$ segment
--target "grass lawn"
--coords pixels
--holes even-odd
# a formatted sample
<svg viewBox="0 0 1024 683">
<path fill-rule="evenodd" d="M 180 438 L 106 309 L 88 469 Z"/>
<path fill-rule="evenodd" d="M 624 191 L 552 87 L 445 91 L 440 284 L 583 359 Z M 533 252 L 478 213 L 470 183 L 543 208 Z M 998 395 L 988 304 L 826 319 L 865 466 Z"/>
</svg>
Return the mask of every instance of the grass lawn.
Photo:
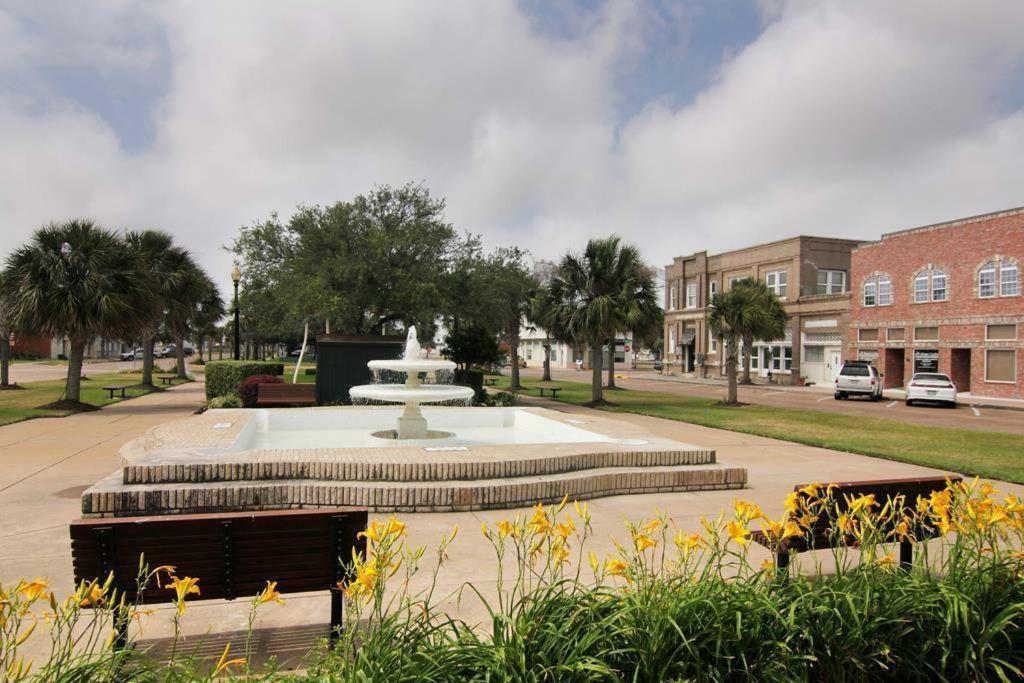
<svg viewBox="0 0 1024 683">
<path fill-rule="evenodd" d="M 62 417 L 72 413 L 67 410 L 42 409 L 38 407 L 60 400 L 63 396 L 65 385 L 64 379 L 25 383 L 21 385 L 23 389 L 18 390 L 0 391 L 0 425 L 6 424 L 39 417 Z M 110 400 L 108 393 L 101 389 L 105 386 L 134 386 L 141 380 L 141 374 L 104 373 L 88 375 L 89 379 L 82 381 L 82 402 L 97 406 L 103 406 L 123 400 L 119 396 Z M 150 391 L 136 388 L 126 390 L 126 397 L 131 398 L 143 395 Z"/>
<path fill-rule="evenodd" d="M 1020 435 L 909 424 L 893 420 L 757 405 L 726 407 L 711 399 L 677 396 L 660 393 L 618 389 L 604 392 L 606 399 L 616 404 L 603 410 L 641 414 L 849 452 L 858 453 L 947 470 L 1024 484 L 1024 441 Z M 577 405 L 590 402 L 590 383 L 555 382 L 563 388 L 558 397 L 559 401 Z M 529 395 L 540 395 L 536 388 L 538 380 L 522 380 Z M 495 388 L 507 388 L 509 380 L 503 379 Z"/>
</svg>

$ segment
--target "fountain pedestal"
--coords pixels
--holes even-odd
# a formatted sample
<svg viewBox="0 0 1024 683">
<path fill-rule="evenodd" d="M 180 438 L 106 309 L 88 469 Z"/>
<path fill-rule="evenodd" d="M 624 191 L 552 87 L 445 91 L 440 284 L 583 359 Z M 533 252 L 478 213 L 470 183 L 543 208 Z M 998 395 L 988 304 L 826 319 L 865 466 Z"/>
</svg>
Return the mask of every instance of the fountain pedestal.
<svg viewBox="0 0 1024 683">
<path fill-rule="evenodd" d="M 397 421 L 397 439 L 424 439 L 428 437 L 427 421 L 423 416 L 418 403 L 406 403 L 402 414 Z"/>
</svg>

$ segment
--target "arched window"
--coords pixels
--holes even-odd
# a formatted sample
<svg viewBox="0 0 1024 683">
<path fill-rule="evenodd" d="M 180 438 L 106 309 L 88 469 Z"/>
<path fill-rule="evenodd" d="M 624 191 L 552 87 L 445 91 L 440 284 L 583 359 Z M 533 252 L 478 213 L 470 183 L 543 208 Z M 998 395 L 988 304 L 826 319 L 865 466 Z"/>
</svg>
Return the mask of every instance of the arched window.
<svg viewBox="0 0 1024 683">
<path fill-rule="evenodd" d="M 995 297 L 996 293 L 996 265 L 994 261 L 990 261 L 982 266 L 978 273 L 978 297 L 983 298 Z"/>
<path fill-rule="evenodd" d="M 878 281 L 878 306 L 890 305 L 892 302 L 892 296 L 891 281 L 888 275 L 879 275 L 877 279 Z"/>
<path fill-rule="evenodd" d="M 1019 278 L 1019 269 L 1017 263 L 1003 261 L 1000 265 L 1000 296 L 1014 296 L 1018 295 L 1020 291 Z"/>
<path fill-rule="evenodd" d="M 863 288 L 863 296 L 862 300 L 865 307 L 890 305 L 892 301 L 891 281 L 889 276 L 885 274 L 878 274 L 870 277 L 864 281 Z"/>
<path fill-rule="evenodd" d="M 947 279 L 945 271 L 940 268 L 933 268 L 920 271 L 914 278 L 914 303 L 921 303 L 931 301 L 946 301 L 948 296 Z"/>
</svg>

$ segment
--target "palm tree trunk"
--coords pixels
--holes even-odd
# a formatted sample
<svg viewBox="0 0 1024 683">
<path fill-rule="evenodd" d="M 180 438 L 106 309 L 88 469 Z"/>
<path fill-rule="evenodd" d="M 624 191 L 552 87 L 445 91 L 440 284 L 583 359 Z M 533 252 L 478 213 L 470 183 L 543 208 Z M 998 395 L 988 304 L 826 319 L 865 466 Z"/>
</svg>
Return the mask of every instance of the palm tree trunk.
<svg viewBox="0 0 1024 683">
<path fill-rule="evenodd" d="M 726 339 L 727 349 L 727 364 L 728 390 L 726 403 L 730 405 L 738 404 L 737 369 L 738 354 L 736 349 L 737 341 L 736 336 L 731 336 Z"/>
<path fill-rule="evenodd" d="M 743 350 L 742 357 L 743 369 L 742 384 L 747 385 L 752 384 L 751 377 L 751 357 L 753 341 L 753 337 L 748 335 L 743 338 Z"/>
<path fill-rule="evenodd" d="M 176 355 L 177 377 L 181 379 L 187 378 L 185 363 L 185 357 L 184 340 L 183 336 L 178 336 L 175 341 L 176 347 Z"/>
<path fill-rule="evenodd" d="M 65 400 L 73 402 L 80 402 L 81 392 L 81 378 L 83 363 L 87 341 L 84 339 L 72 339 L 70 347 L 67 382 L 66 381 Z"/>
<path fill-rule="evenodd" d="M 518 352 L 519 344 L 519 338 L 513 337 L 509 343 L 509 348 L 511 359 L 511 372 L 509 389 L 514 390 L 518 390 L 522 389 L 520 382 L 519 356 Z"/>
<path fill-rule="evenodd" d="M 153 387 L 154 351 L 155 341 L 155 337 L 149 337 L 144 340 L 143 348 L 144 352 L 143 359 L 141 384 L 148 387 Z"/>
<path fill-rule="evenodd" d="M 592 403 L 600 403 L 604 401 L 603 395 L 602 378 L 602 353 L 600 340 L 594 340 L 591 350 L 592 358 Z"/>
<path fill-rule="evenodd" d="M 0 332 L 0 387 L 5 389 L 10 386 L 9 379 L 10 351 L 9 335 L 5 332 Z"/>
<path fill-rule="evenodd" d="M 551 382 L 551 370 L 550 366 L 551 348 L 550 342 L 546 341 L 543 345 L 544 351 L 543 374 L 542 381 Z"/>
<path fill-rule="evenodd" d="M 616 389 L 615 378 L 615 342 L 614 337 L 608 340 L 608 358 L 609 362 L 608 369 L 608 374 L 606 388 L 609 389 Z"/>
</svg>

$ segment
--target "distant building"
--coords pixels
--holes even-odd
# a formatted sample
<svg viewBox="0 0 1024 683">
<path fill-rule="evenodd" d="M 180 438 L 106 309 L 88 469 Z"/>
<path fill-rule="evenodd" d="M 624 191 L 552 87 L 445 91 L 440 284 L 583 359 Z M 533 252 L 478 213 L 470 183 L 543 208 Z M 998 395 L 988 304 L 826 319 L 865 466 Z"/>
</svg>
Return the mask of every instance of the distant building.
<svg viewBox="0 0 1024 683">
<path fill-rule="evenodd" d="M 784 383 L 812 382 L 818 384 L 831 384 L 841 365 L 846 318 L 850 303 L 850 253 L 861 241 L 834 238 L 799 236 L 792 238 L 712 255 L 704 251 L 676 258 L 665 269 L 665 371 L 697 377 L 719 377 L 725 374 L 724 350 L 710 332 L 707 322 L 710 301 L 718 293 L 728 291 L 736 281 L 749 277 L 763 280 L 781 299 L 789 316 L 789 325 L 784 338 L 776 341 L 755 343 L 752 352 L 752 374 L 763 377 L 769 374 Z"/>
<path fill-rule="evenodd" d="M 852 252 L 851 277 L 855 292 L 851 308 L 846 357 L 873 361 L 884 375 L 885 387 L 902 387 L 915 371 L 939 371 L 950 375 L 959 392 L 982 396 L 1024 399 L 1024 301 L 1021 269 L 1024 264 L 1024 207 L 888 233 L 876 242 L 861 245 Z"/>
</svg>

